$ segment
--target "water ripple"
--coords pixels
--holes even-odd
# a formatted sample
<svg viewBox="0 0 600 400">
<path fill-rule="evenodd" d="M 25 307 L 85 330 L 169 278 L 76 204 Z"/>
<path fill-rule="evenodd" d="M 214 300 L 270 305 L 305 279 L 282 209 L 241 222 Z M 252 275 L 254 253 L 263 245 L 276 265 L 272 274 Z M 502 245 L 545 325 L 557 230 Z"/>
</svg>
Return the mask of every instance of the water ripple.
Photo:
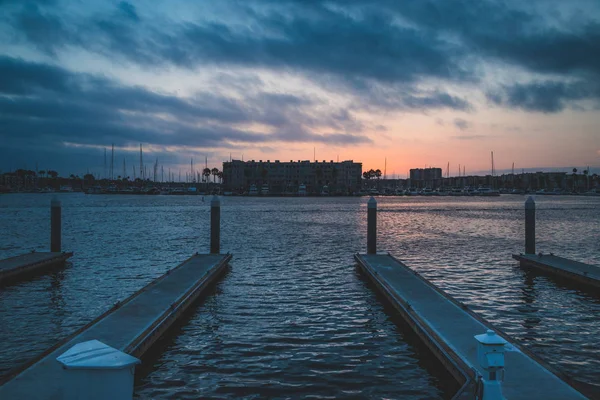
<svg viewBox="0 0 600 400">
<path fill-rule="evenodd" d="M 353 267 L 352 254 L 366 247 L 366 199 L 350 198 L 290 199 L 224 198 L 222 212 L 222 248 L 234 254 L 233 268 L 205 299 L 167 336 L 157 344 L 158 350 L 144 360 L 136 385 L 137 398 L 388 398 L 431 399 L 447 397 L 452 391 L 448 376 L 441 371 L 439 365 L 365 282 Z M 462 198 L 379 198 L 379 247 L 391 252 L 554 365 L 586 381 L 598 381 L 600 368 L 599 312 L 600 298 L 556 279 L 520 269 L 509 256 L 523 249 L 522 196 L 504 196 L 490 199 Z M 92 196 L 63 194 L 64 248 L 76 251 L 71 264 L 63 270 L 0 290 L 0 372 L 27 360 L 191 255 L 208 248 L 208 204 L 195 197 L 141 196 Z M 538 248 L 600 265 L 598 199 L 556 197 L 538 199 Z M 0 224 L 3 230 L 0 258 L 47 247 L 49 224 L 49 195 L 9 195 L 0 197 Z"/>
</svg>

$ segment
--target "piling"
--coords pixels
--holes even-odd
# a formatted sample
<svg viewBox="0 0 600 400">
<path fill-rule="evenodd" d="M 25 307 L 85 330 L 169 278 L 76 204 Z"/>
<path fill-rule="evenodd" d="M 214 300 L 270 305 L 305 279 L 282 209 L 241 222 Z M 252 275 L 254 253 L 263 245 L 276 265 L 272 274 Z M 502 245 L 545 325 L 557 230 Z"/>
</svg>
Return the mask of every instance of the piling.
<svg viewBox="0 0 600 400">
<path fill-rule="evenodd" d="M 376 250 L 377 218 L 377 203 L 375 199 L 371 196 L 368 202 L 368 215 L 367 222 L 368 226 L 367 229 L 367 254 L 376 254 Z"/>
<path fill-rule="evenodd" d="M 211 220 L 210 225 L 211 229 L 210 240 L 210 254 L 220 254 L 220 207 L 221 203 L 219 198 L 217 196 L 213 196 L 211 200 Z"/>
<path fill-rule="evenodd" d="M 56 196 L 51 201 L 51 243 L 50 248 L 51 252 L 61 252 L 61 203 Z"/>
<path fill-rule="evenodd" d="M 535 241 L 535 202 L 531 196 L 525 201 L 525 254 L 535 254 L 536 250 Z"/>
</svg>

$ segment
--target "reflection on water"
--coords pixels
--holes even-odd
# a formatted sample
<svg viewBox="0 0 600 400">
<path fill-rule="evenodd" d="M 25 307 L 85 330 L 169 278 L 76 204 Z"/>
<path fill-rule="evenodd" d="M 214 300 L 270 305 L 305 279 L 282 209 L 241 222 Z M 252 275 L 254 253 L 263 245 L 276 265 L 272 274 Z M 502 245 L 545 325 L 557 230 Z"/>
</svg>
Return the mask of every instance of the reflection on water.
<svg viewBox="0 0 600 400">
<path fill-rule="evenodd" d="M 142 398 L 255 397 L 373 397 L 438 398 L 446 393 L 443 374 L 437 372 L 410 333 L 403 328 L 354 270 L 352 254 L 366 245 L 366 198 L 223 198 L 222 215 L 222 250 L 234 253 L 233 268 L 179 328 L 163 342 L 163 351 L 149 358 L 135 392 Z M 588 381 L 597 381 L 600 372 L 599 297 L 549 277 L 518 268 L 509 255 L 523 250 L 523 197 L 503 196 L 499 198 L 379 198 L 379 248 L 390 251 L 553 364 Z M 0 372 L 25 361 L 197 251 L 208 250 L 209 205 L 194 197 L 164 196 L 93 196 L 63 194 L 63 247 L 75 251 L 72 267 L 0 290 Z M 538 249 L 600 265 L 599 199 L 551 197 L 538 199 Z M 0 225 L 3 229 L 0 258 L 47 246 L 49 234 L 49 195 L 9 195 L 0 197 Z"/>
</svg>

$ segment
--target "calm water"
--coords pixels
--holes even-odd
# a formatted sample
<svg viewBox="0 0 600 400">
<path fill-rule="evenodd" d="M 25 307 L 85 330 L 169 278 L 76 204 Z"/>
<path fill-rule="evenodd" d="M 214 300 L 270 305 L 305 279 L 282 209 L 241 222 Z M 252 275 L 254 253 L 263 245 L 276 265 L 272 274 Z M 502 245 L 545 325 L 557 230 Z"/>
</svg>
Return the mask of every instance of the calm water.
<svg viewBox="0 0 600 400">
<path fill-rule="evenodd" d="M 215 288 L 160 345 L 162 351 L 147 359 L 135 390 L 140 398 L 221 398 L 310 397 L 315 398 L 366 397 L 441 398 L 449 396 L 448 379 L 414 337 L 395 318 L 354 269 L 352 253 L 363 250 L 366 243 L 366 198 L 223 198 L 222 215 L 222 249 L 234 254 L 231 270 Z M 518 268 L 509 255 L 523 250 L 523 196 L 503 196 L 499 198 L 379 198 L 379 248 L 391 252 L 557 367 L 588 382 L 599 381 L 600 373 L 600 296 Z M 63 205 L 63 248 L 76 251 L 69 268 L 0 290 L 0 373 L 32 357 L 194 253 L 208 250 L 209 201 L 202 203 L 198 197 L 88 196 L 81 194 L 60 194 Z M 540 197 L 538 201 L 538 249 L 600 265 L 600 198 Z M 50 195 L 0 195 L 0 258 L 48 248 Z"/>
</svg>

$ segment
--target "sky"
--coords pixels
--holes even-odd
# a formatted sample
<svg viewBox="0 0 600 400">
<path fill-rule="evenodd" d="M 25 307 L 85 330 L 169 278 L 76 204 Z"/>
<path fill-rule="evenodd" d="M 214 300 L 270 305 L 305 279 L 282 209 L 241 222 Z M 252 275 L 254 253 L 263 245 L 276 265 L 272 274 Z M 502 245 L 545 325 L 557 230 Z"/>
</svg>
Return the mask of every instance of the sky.
<svg viewBox="0 0 600 400">
<path fill-rule="evenodd" d="M 565 169 L 590 166 L 593 173 L 600 171 L 600 2 L 596 0 L 454 0 L 222 0 L 216 1 L 0 0 L 0 170 L 23 168 L 55 169 L 62 174 L 104 173 L 104 152 L 115 146 L 115 175 L 123 170 L 130 176 L 139 165 L 139 144 L 144 144 L 144 162 L 150 169 L 155 160 L 168 171 L 189 170 L 190 161 L 219 168 L 228 158 L 250 160 L 351 160 L 363 162 L 363 169 L 379 168 L 390 177 L 405 177 L 410 168 L 436 166 L 457 176 L 460 163 L 468 173 L 490 173 L 490 154 L 493 150 L 496 169 Z"/>
</svg>

